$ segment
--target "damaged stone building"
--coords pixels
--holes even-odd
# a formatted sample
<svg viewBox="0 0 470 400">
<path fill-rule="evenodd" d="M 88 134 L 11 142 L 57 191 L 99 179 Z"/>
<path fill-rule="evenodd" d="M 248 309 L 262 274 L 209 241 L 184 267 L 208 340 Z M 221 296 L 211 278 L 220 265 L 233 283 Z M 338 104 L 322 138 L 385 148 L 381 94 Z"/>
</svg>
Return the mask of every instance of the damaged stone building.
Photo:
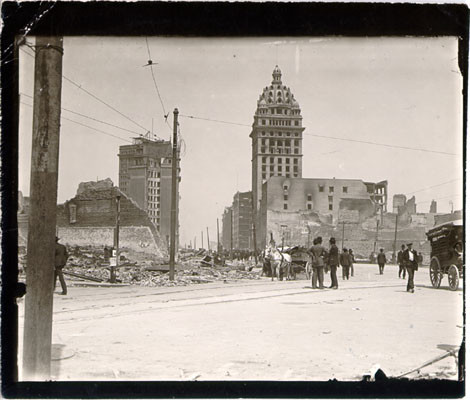
<svg viewBox="0 0 470 400">
<path fill-rule="evenodd" d="M 258 222 L 258 239 L 261 246 L 265 246 L 272 236 L 277 243 L 282 243 L 289 245 L 310 243 L 310 237 L 312 233 L 311 226 L 327 225 L 334 226 L 344 221 L 360 223 L 371 217 L 383 215 L 386 211 L 387 197 L 387 182 L 372 183 L 354 179 L 334 179 L 272 177 L 262 185 L 262 196 Z"/>
<path fill-rule="evenodd" d="M 171 213 L 172 157 L 172 145 L 170 141 L 154 140 L 144 137 L 133 138 L 133 144 L 120 146 L 119 151 L 119 189 L 125 194 L 136 202 L 140 208 L 144 210 L 164 240 L 169 244 Z M 178 149 L 178 166 L 177 193 L 176 200 L 179 204 L 179 184 L 181 180 Z M 176 229 L 177 241 L 179 244 L 179 224 L 177 219 Z"/>
<path fill-rule="evenodd" d="M 80 183 L 76 196 L 57 207 L 57 219 L 58 235 L 61 239 L 61 242 L 70 246 L 76 245 L 81 246 L 113 246 L 115 242 L 115 232 L 117 212 L 117 196 L 120 196 L 120 222 L 119 239 L 120 247 L 135 251 L 153 254 L 158 258 L 166 255 L 167 249 L 154 225 L 144 210 L 132 199 L 113 185 L 112 181 L 108 179 L 95 182 L 88 182 Z"/>
</svg>

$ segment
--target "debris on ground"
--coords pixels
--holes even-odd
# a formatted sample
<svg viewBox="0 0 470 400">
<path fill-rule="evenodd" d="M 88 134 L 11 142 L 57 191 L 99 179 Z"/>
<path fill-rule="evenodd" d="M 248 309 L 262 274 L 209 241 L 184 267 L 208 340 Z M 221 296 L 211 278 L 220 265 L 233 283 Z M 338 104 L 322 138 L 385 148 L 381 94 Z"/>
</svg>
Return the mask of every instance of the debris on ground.
<svg viewBox="0 0 470 400">
<path fill-rule="evenodd" d="M 217 254 L 203 250 L 183 254 L 176 264 L 175 271 L 175 277 L 173 281 L 169 281 L 169 259 L 157 259 L 152 255 L 134 252 L 127 249 L 120 249 L 119 263 L 116 269 L 116 282 L 134 285 L 155 287 L 162 286 L 185 286 L 195 284 L 209 283 L 218 281 L 226 283 L 230 281 L 243 280 L 257 280 L 261 278 L 262 268 L 252 260 L 226 260 Z M 71 283 L 80 281 L 109 282 L 111 269 L 109 258 L 104 256 L 103 247 L 81 246 L 68 247 L 69 257 L 67 263 L 63 270 L 67 277 L 67 281 Z"/>
</svg>

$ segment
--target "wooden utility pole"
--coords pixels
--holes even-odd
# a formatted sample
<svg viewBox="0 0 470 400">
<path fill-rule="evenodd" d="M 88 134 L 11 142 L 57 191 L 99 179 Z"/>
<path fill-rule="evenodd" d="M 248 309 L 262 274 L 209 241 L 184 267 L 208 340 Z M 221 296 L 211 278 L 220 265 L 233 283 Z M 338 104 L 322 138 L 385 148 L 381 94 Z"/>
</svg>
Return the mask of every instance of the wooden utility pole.
<svg viewBox="0 0 470 400">
<path fill-rule="evenodd" d="M 341 251 L 344 247 L 344 239 L 345 227 L 345 223 L 343 220 L 342 225 L 343 225 L 342 230 L 342 240 Z"/>
<path fill-rule="evenodd" d="M 170 243 L 170 249 L 169 272 L 169 280 L 173 281 L 175 273 L 175 263 L 176 241 L 177 208 L 177 170 L 178 166 L 177 143 L 178 119 L 178 114 L 179 112 L 177 108 L 175 108 L 173 114 L 174 114 L 173 129 L 172 158 L 172 180 L 171 203 L 171 217 L 170 236 L 171 234 Z"/>
<path fill-rule="evenodd" d="M 397 234 L 398 218 L 398 214 L 396 215 L 395 228 L 394 241 L 393 246 L 393 250 L 392 263 L 395 263 L 396 261 L 396 250 Z"/>
<path fill-rule="evenodd" d="M 376 235 L 374 245 L 374 253 L 376 253 L 376 249 L 378 242 L 379 226 L 379 221 L 377 218 L 376 225 Z"/>
<path fill-rule="evenodd" d="M 31 167 L 29 230 L 28 232 L 26 281 L 27 291 L 25 299 L 23 360 L 23 380 L 50 380 L 53 300 L 54 282 L 57 191 L 60 127 L 61 93 L 63 42 L 62 37 L 36 37 L 36 46 L 34 82 L 33 129 Z"/>
<path fill-rule="evenodd" d="M 217 253 L 221 252 L 220 251 L 220 247 L 219 230 L 219 220 L 217 217 Z"/>
<path fill-rule="evenodd" d="M 204 249 L 204 247 L 203 242 L 204 244 L 203 237 L 203 231 L 201 231 L 201 248 Z"/>
<path fill-rule="evenodd" d="M 208 250 L 209 251 L 211 250 L 210 247 L 209 234 L 208 227 L 206 227 L 207 238 Z"/>
<path fill-rule="evenodd" d="M 256 207 L 253 192 L 251 193 L 252 199 L 251 197 L 252 203 L 252 220 L 253 240 L 253 246 L 255 261 L 256 265 L 258 263 L 257 252 L 256 230 L 256 222 L 257 218 Z"/>
<path fill-rule="evenodd" d="M 116 261 L 115 266 L 110 265 L 110 283 L 116 283 L 116 271 L 119 265 L 119 259 L 120 255 L 119 246 L 120 222 L 120 196 L 121 198 L 120 194 L 116 195 L 116 228 L 115 239 L 116 257 Z"/>
<path fill-rule="evenodd" d="M 230 230 L 231 228 L 230 237 L 230 254 L 231 260 L 233 257 L 233 209 L 230 210 L 231 216 L 231 223 Z"/>
<path fill-rule="evenodd" d="M 194 249 L 196 250 L 197 249 L 196 238 L 197 238 L 195 235 L 194 240 Z"/>
</svg>

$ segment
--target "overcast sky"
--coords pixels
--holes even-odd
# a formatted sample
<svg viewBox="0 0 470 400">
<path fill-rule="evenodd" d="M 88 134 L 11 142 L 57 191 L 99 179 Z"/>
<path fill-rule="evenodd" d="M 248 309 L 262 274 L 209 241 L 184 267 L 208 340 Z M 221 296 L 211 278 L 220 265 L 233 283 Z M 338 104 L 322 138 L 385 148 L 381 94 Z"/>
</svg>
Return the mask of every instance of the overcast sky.
<svg viewBox="0 0 470 400">
<path fill-rule="evenodd" d="M 393 194 L 402 193 L 416 196 L 419 212 L 428 212 L 431 199 L 437 199 L 439 212 L 450 212 L 450 200 L 456 210 L 462 208 L 462 157 L 357 143 L 311 136 L 318 135 L 462 154 L 462 81 L 457 62 L 457 40 L 451 37 L 433 38 L 248 38 L 226 39 L 148 37 L 158 89 L 171 125 L 175 106 L 181 114 L 251 125 L 258 98 L 263 88 L 271 83 L 273 70 L 276 64 L 282 69 L 282 82 L 290 88 L 300 105 L 305 129 L 303 144 L 303 178 L 355 178 L 370 181 L 389 180 L 389 211 Z M 62 107 L 140 133 L 146 133 L 138 124 L 151 130 L 153 117 L 154 133 L 168 141 L 172 132 L 164 122 L 162 105 L 157 94 L 149 67 L 142 67 L 149 59 L 145 37 L 129 38 L 65 37 L 64 42 L 63 74 L 137 123 L 133 123 L 65 80 L 62 84 Z M 215 238 L 216 220 L 231 202 L 235 192 L 251 190 L 251 156 L 250 127 L 190 119 L 180 116 L 180 125 L 185 151 L 182 157 L 180 219 L 182 245 L 192 239 L 208 226 L 211 237 Z M 136 135 L 63 111 L 62 116 L 122 138 L 106 135 L 63 119 L 61 129 L 58 203 L 74 197 L 79 182 L 109 178 L 118 186 L 118 148 Z M 19 149 L 19 190 L 29 196 L 32 119 L 32 108 L 21 103 Z M 34 59 L 20 51 L 20 92 L 33 95 Z M 33 104 L 30 98 L 22 96 L 22 103 Z"/>
</svg>

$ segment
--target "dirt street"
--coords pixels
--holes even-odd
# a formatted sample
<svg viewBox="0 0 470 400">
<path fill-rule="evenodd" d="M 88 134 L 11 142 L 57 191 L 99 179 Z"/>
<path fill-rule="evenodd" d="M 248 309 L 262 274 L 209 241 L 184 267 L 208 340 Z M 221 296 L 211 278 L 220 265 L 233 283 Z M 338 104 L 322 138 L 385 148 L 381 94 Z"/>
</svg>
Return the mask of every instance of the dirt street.
<svg viewBox="0 0 470 400">
<path fill-rule="evenodd" d="M 427 267 L 420 269 L 415 277 L 416 290 L 414 294 L 406 293 L 406 280 L 398 279 L 398 266 L 385 266 L 385 275 L 378 275 L 378 266 L 359 264 L 355 266 L 355 277 L 343 282 L 339 271 L 339 290 L 312 290 L 308 280 L 273 282 L 269 278 L 253 281 L 230 281 L 169 288 L 128 286 L 122 287 L 70 287 L 68 296 L 54 296 L 53 353 L 53 379 L 58 380 L 326 380 L 334 378 L 341 380 L 358 380 L 377 363 L 388 376 L 396 376 L 411 370 L 444 353 L 444 349 L 461 345 L 463 324 L 463 292 L 447 290 L 447 276 L 439 290 L 431 288 Z M 457 378 L 455 358 L 449 357 L 408 376 L 412 378 L 423 377 Z M 19 348 L 20 367 L 24 300 L 20 304 Z"/>
</svg>

